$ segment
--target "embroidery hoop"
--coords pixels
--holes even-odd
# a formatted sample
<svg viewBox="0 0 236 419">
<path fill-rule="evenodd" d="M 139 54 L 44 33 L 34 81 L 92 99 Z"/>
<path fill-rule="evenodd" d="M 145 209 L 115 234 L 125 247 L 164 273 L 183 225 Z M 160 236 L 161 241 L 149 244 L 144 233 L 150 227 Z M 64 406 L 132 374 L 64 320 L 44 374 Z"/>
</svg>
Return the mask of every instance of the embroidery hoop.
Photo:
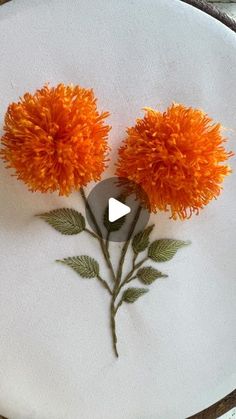
<svg viewBox="0 0 236 419">
<path fill-rule="evenodd" d="M 215 7 L 204 0 L 179 0 L 198 9 L 206 13 L 219 21 L 236 33 L 236 21 L 225 13 L 219 10 Z M 222 415 L 235 406 L 236 402 L 236 390 L 226 396 L 218 402 L 204 410 L 200 412 L 195 415 L 191 416 L 191 419 L 204 419 L 204 418 L 208 419 L 218 417 L 220 413 Z M 0 0 L 0 6 L 11 1 L 12 0 Z M 0 415 L 0 419 L 8 419 L 4 416 Z"/>
<path fill-rule="evenodd" d="M 189 419 L 212 419 L 224 414 L 234 407 L 236 404 L 236 389 L 234 391 L 227 395 L 219 401 L 209 407 L 198 413 L 188 418 Z M 225 25 L 230 29 L 236 33 L 236 21 L 228 15 L 221 11 L 211 4 L 208 3 L 204 0 L 181 0 L 181 1 L 194 7 L 208 14 L 214 18 L 218 20 Z"/>
<path fill-rule="evenodd" d="M 236 32 L 236 21 L 228 15 L 225 13 L 216 8 L 214 5 L 210 4 L 205 0 L 180 0 L 183 2 L 193 6 L 194 7 L 210 15 L 214 18 L 218 20 L 235 32 Z"/>
</svg>

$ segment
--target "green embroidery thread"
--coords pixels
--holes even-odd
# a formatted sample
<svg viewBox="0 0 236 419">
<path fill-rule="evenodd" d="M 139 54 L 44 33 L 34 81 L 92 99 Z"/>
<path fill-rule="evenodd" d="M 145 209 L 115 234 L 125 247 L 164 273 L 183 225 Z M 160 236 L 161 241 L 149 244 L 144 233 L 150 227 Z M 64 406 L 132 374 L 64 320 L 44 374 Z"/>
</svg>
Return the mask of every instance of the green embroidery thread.
<svg viewBox="0 0 236 419">
<path fill-rule="evenodd" d="M 112 339 L 114 353 L 118 358 L 116 326 L 116 316 L 119 309 L 123 303 L 131 304 L 135 302 L 149 291 L 148 287 L 158 279 L 167 277 L 167 275 L 150 266 L 142 266 L 150 259 L 155 262 L 166 262 L 172 259 L 180 248 L 190 244 L 190 242 L 168 239 L 162 239 L 156 240 L 150 244 L 150 236 L 153 229 L 154 225 L 149 226 L 132 237 L 141 212 L 141 207 L 138 208 L 134 218 L 129 232 L 122 248 L 118 265 L 117 273 L 115 273 L 109 250 L 109 236 L 110 232 L 119 230 L 122 227 L 124 220 L 118 220 L 113 226 L 107 219 L 107 208 L 104 215 L 104 224 L 107 230 L 107 236 L 105 241 L 102 237 L 101 231 L 94 214 L 88 203 L 84 190 L 81 188 L 80 193 L 84 203 L 88 211 L 95 227 L 96 233 L 87 228 L 84 216 L 76 210 L 68 208 L 57 209 L 43 214 L 37 215 L 60 233 L 66 235 L 73 235 L 85 232 L 98 241 L 105 261 L 110 273 L 111 279 L 108 281 L 101 276 L 99 264 L 95 259 L 87 255 L 69 257 L 56 261 L 68 266 L 83 278 L 99 280 L 98 281 L 111 296 L 110 309 L 110 320 Z M 132 268 L 127 275 L 123 278 L 123 267 L 129 245 L 131 245 L 133 252 Z M 134 287 L 129 287 L 123 290 L 132 280 L 137 280 L 147 287 L 144 288 Z M 146 251 L 146 255 L 137 263 L 137 259 L 141 253 Z"/>
</svg>

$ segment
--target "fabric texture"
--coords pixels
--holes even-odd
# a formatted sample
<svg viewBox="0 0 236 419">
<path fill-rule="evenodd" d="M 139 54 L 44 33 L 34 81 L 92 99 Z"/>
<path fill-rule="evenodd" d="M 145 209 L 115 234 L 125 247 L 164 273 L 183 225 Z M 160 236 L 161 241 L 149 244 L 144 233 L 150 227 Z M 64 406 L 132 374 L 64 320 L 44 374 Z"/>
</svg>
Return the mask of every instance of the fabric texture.
<svg viewBox="0 0 236 419">
<path fill-rule="evenodd" d="M 170 276 L 153 284 L 148 294 L 134 303 L 121 308 L 117 322 L 120 359 L 116 360 L 112 352 L 108 319 L 109 301 L 100 284 L 81 278 L 65 266 L 54 263 L 56 259 L 87 254 L 98 259 L 104 275 L 108 274 L 96 242 L 85 236 L 62 236 L 34 215 L 58 208 L 71 207 L 85 212 L 78 193 L 68 198 L 30 192 L 0 164 L 0 331 L 0 413 L 12 419 L 175 419 L 187 417 L 205 408 L 232 391 L 235 386 L 236 348 L 234 336 L 235 325 L 236 217 L 235 173 L 225 181 L 223 194 L 198 216 L 184 222 L 169 220 L 168 214 L 152 215 L 150 222 L 156 223 L 152 238 L 172 238 L 192 241 L 192 245 L 179 252 L 173 260 L 155 266 Z M 8 104 L 27 91 L 33 91 L 47 82 L 55 86 L 58 82 L 79 84 L 87 88 L 93 87 L 98 100 L 98 109 L 110 111 L 109 124 L 113 126 L 109 137 L 112 149 L 110 167 L 103 177 L 113 176 L 118 147 L 125 135 L 126 127 L 134 124 L 136 118 L 143 115 L 141 108 L 148 106 L 163 110 L 173 101 L 202 109 L 227 129 L 228 148 L 235 150 L 236 114 L 236 35 L 229 29 L 208 15 L 178 0 L 110 0 L 73 0 L 69 2 L 54 0 L 8 2 L 0 11 L 1 46 L 0 51 L 0 111 L 1 127 Z M 114 260 L 119 245 L 114 243 L 111 248 Z M 235 159 L 230 163 L 235 170 Z M 129 269 L 127 258 L 125 272 Z"/>
</svg>

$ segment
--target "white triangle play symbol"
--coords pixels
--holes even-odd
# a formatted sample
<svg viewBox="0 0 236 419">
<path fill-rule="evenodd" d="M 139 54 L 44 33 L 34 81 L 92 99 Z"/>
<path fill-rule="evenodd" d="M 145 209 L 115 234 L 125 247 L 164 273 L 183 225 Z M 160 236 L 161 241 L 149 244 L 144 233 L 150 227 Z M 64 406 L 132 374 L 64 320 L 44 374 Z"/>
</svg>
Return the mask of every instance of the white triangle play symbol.
<svg viewBox="0 0 236 419">
<path fill-rule="evenodd" d="M 131 212 L 131 208 L 114 198 L 109 198 L 108 207 L 108 216 L 109 222 L 113 222 L 126 215 Z"/>
</svg>

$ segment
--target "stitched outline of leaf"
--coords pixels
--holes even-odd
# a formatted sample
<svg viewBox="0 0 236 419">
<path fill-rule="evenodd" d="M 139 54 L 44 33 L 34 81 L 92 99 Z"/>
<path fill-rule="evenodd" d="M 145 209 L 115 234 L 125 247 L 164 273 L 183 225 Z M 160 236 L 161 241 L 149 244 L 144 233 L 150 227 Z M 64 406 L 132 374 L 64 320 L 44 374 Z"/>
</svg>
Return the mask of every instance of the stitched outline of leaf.
<svg viewBox="0 0 236 419">
<path fill-rule="evenodd" d="M 127 289 L 126 289 L 123 294 L 122 297 L 122 301 L 126 302 L 127 303 L 132 303 L 134 302 L 143 295 L 147 293 L 149 290 L 145 288 L 135 288 L 131 287 Z"/>
<path fill-rule="evenodd" d="M 77 211 L 73 209 L 67 208 L 60 209 L 56 209 L 46 213 L 40 214 L 37 216 L 45 221 L 55 229 L 59 232 L 64 235 L 73 235 L 77 234 L 81 232 L 85 229 L 85 219 L 83 215 Z"/>
<path fill-rule="evenodd" d="M 144 231 L 137 233 L 134 237 L 132 241 L 132 247 L 135 254 L 137 254 L 143 251 L 148 247 L 149 243 L 149 237 L 154 227 L 154 225 L 150 225 L 152 226 L 147 227 Z"/>
<path fill-rule="evenodd" d="M 165 278 L 169 276 L 165 274 L 150 266 L 148 266 L 146 267 L 141 268 L 137 271 L 136 275 L 139 280 L 146 285 L 149 285 L 153 283 L 156 279 L 161 278 Z"/>
<path fill-rule="evenodd" d="M 190 242 L 178 240 L 166 239 L 161 239 L 154 241 L 150 246 L 148 251 L 148 255 L 153 261 L 158 262 L 165 262 L 171 260 L 179 249 L 190 244 Z"/>
<path fill-rule="evenodd" d="M 104 225 L 108 232 L 114 232 L 120 230 L 125 221 L 125 216 L 122 217 L 113 222 L 110 222 L 108 218 L 108 207 L 107 207 L 104 214 L 103 221 Z"/>
<path fill-rule="evenodd" d="M 120 230 L 120 229 L 125 222 L 126 220 L 125 216 L 122 217 L 113 222 L 110 222 L 108 216 L 108 206 L 107 206 L 104 213 L 103 219 L 103 223 L 105 227 L 109 233 L 114 232 Z M 125 204 L 125 200 L 123 195 L 119 195 L 116 199 L 121 202 Z"/>
<path fill-rule="evenodd" d="M 94 259 L 86 255 L 81 255 L 83 256 L 70 257 L 60 260 L 56 261 L 64 264 L 70 267 L 83 278 L 93 278 L 98 277 L 99 273 L 99 266 L 98 262 Z"/>
</svg>

